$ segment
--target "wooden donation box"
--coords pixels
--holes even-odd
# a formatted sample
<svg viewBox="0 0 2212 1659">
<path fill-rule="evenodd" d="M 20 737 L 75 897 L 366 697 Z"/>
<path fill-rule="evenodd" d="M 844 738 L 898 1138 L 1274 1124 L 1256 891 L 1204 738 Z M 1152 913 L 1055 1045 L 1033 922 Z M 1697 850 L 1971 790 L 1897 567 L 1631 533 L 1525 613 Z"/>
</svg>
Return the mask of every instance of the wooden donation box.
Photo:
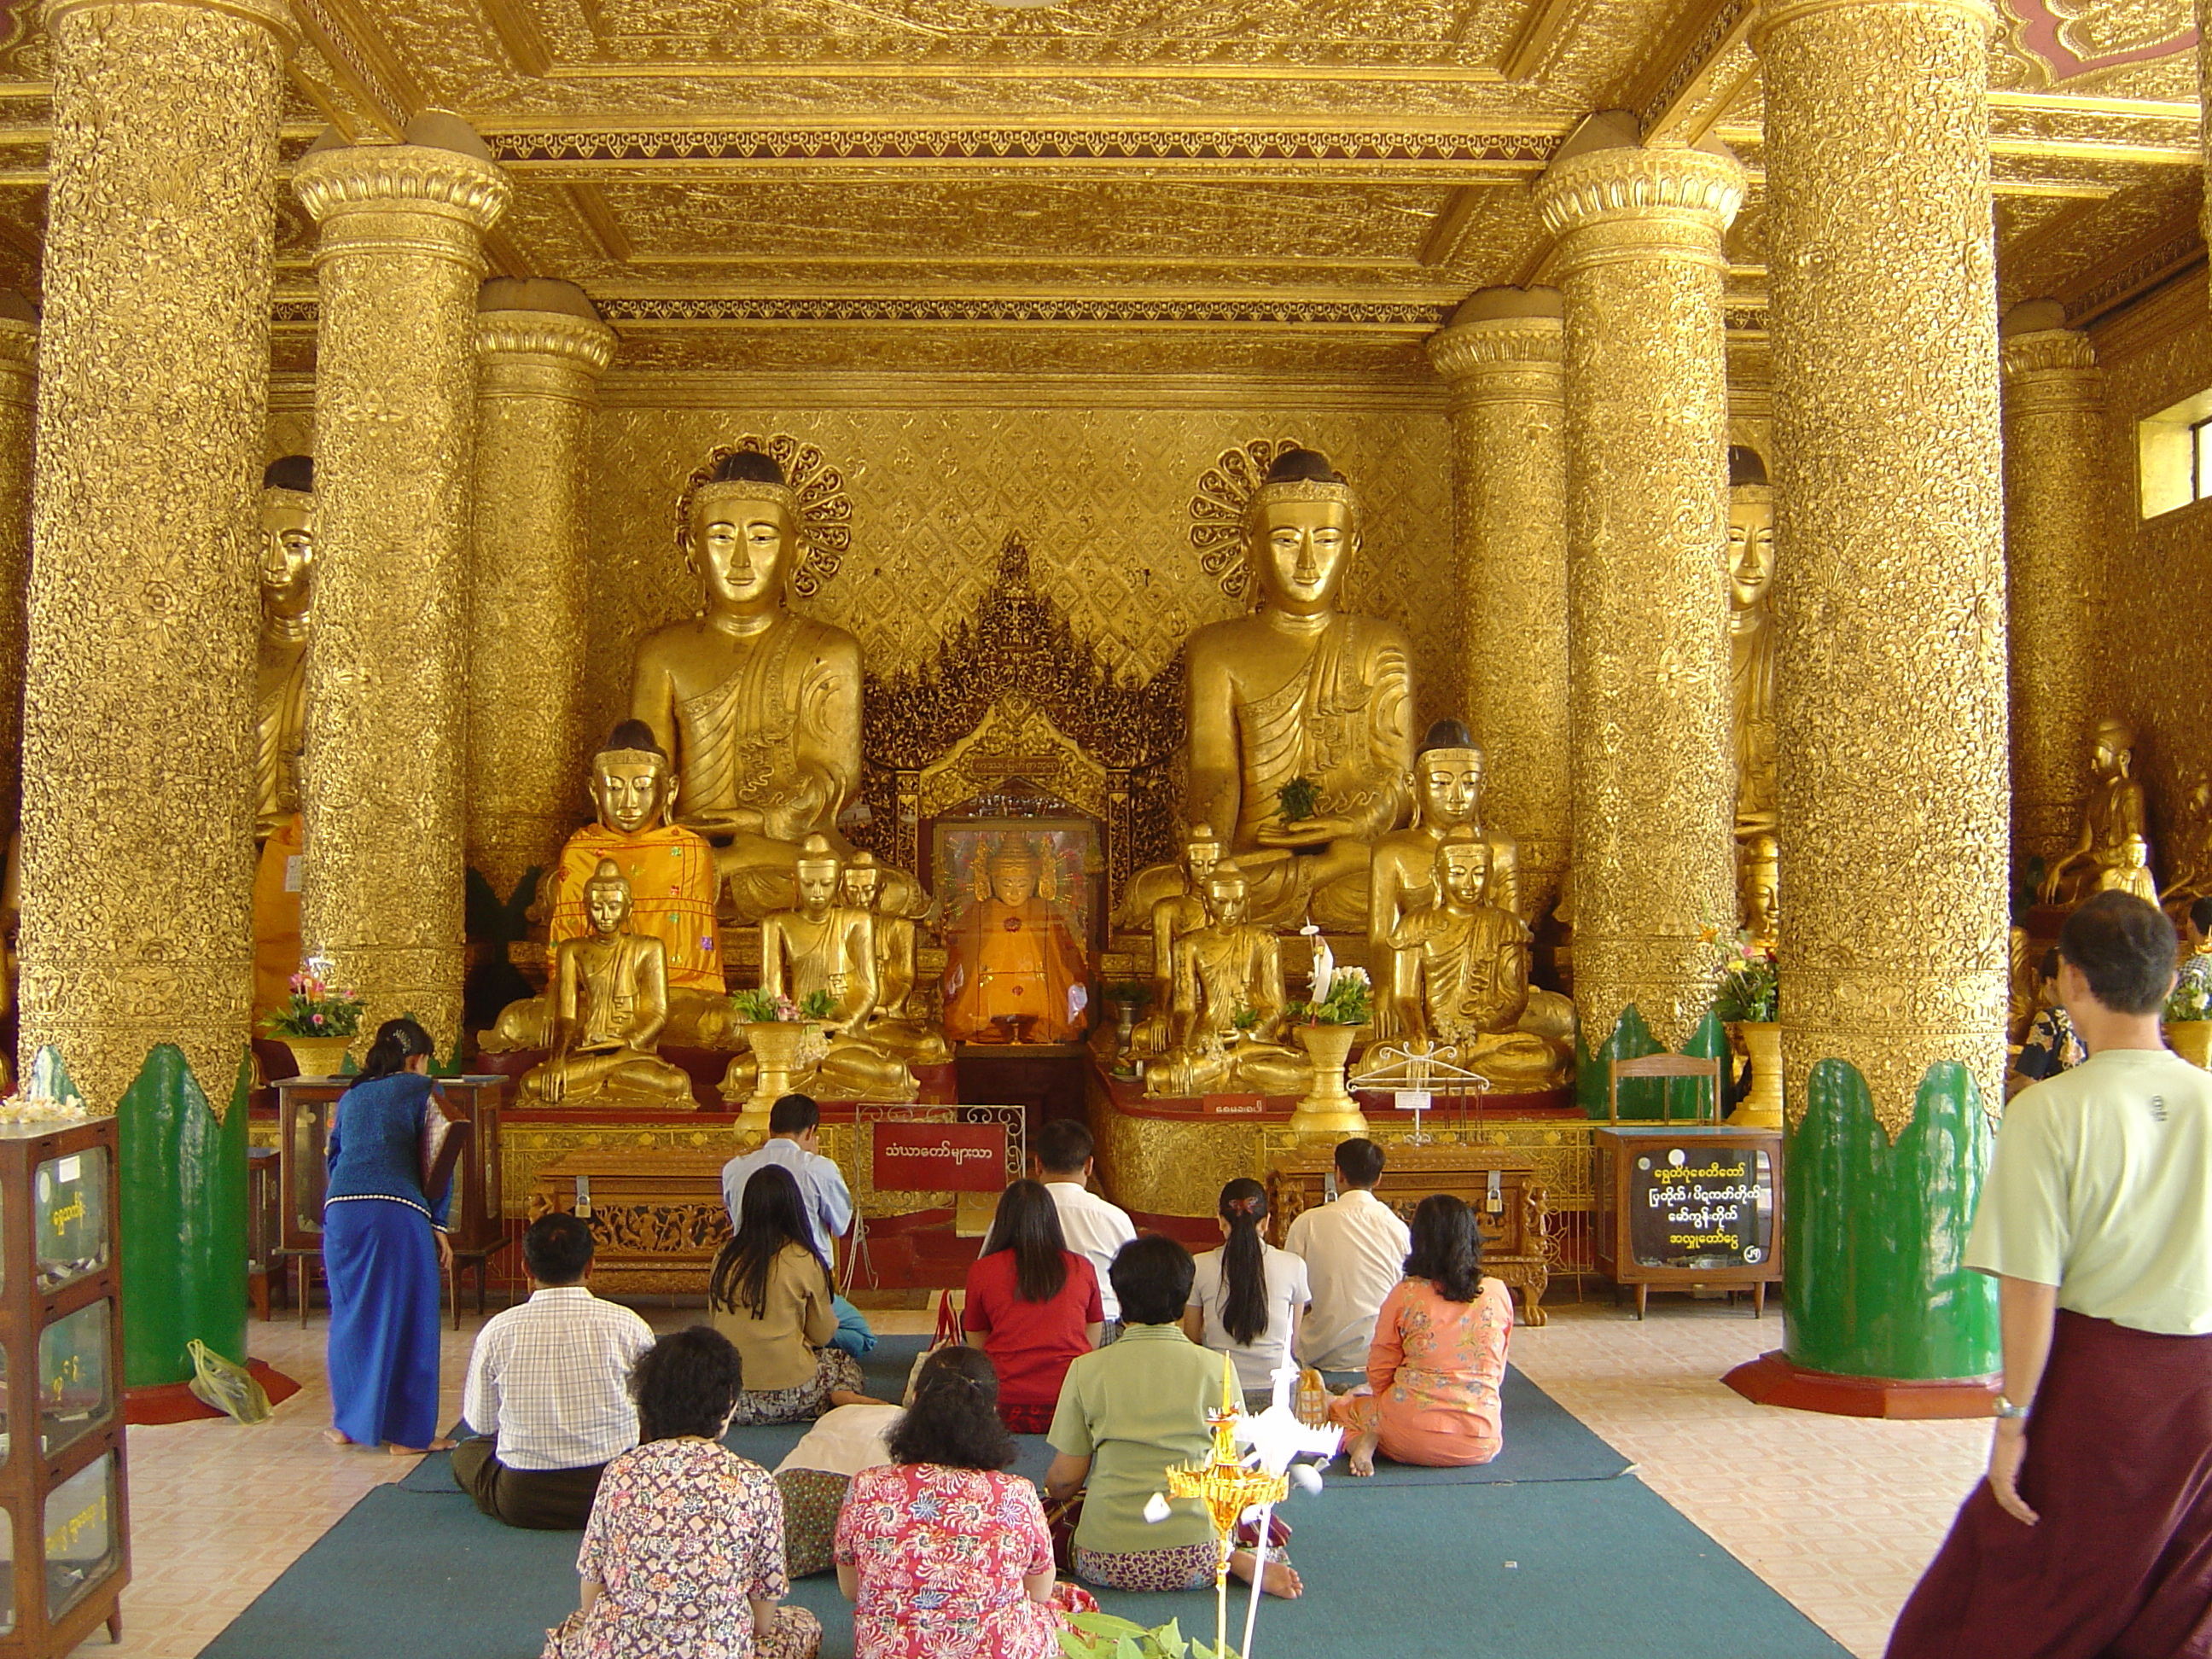
<svg viewBox="0 0 2212 1659">
<path fill-rule="evenodd" d="M 1421 1199 L 1437 1192 L 1458 1195 L 1474 1209 L 1483 1239 L 1482 1268 L 1521 1294 L 1522 1322 L 1533 1327 L 1546 1323 L 1540 1301 L 1559 1260 L 1559 1244 L 1553 1234 L 1548 1197 L 1531 1164 L 1513 1150 L 1488 1146 L 1393 1146 L 1375 1193 L 1409 1223 Z M 1328 1200 L 1334 1182 L 1333 1146 L 1279 1156 L 1270 1166 L 1267 1177 L 1270 1212 L 1278 1246 L 1296 1215 Z"/>
<path fill-rule="evenodd" d="M 129 1577 L 122 1391 L 123 1357 L 119 1296 L 116 1119 L 104 1117 L 78 1123 L 0 1123 L 0 1536 L 12 1553 L 12 1571 L 0 1574 L 0 1656 L 66 1656 L 101 1623 L 119 1640 L 118 1597 Z"/>
<path fill-rule="evenodd" d="M 527 1204 L 530 1220 L 558 1210 L 587 1221 L 596 1241 L 593 1285 L 608 1292 L 702 1294 L 713 1261 L 732 1231 L 722 1198 L 721 1171 L 738 1149 L 734 1142 L 720 1146 L 652 1148 L 628 1146 L 579 1149 L 538 1168 Z"/>
<path fill-rule="evenodd" d="M 496 1249 L 505 1240 L 501 1209 L 499 1118 L 501 1097 L 508 1079 L 494 1074 L 438 1078 L 437 1098 L 455 1127 L 447 1144 L 455 1153 L 449 1237 L 457 1255 Z M 320 1252 L 328 1138 L 347 1079 L 296 1078 L 278 1083 L 279 1110 L 280 1252 L 288 1255 Z"/>
<path fill-rule="evenodd" d="M 1643 1317 L 1650 1289 L 1751 1288 L 1756 1316 L 1763 1312 L 1765 1286 L 1781 1280 L 1781 1133 L 1771 1130 L 1679 1126 L 1644 1128 L 1603 1127 L 1594 1130 L 1596 1165 L 1594 1255 L 1598 1269 L 1619 1285 L 1636 1286 L 1638 1317 Z"/>
</svg>

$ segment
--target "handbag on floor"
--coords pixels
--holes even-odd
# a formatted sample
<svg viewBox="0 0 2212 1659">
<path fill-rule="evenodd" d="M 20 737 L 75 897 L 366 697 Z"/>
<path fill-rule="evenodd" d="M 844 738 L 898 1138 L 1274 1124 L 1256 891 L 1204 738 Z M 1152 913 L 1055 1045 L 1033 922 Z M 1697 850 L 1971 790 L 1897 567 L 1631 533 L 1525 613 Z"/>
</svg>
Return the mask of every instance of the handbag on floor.
<svg viewBox="0 0 2212 1659">
<path fill-rule="evenodd" d="M 960 1329 L 958 1316 L 953 1311 L 951 1289 L 940 1292 L 934 1334 L 929 1344 L 911 1365 L 901 1403 L 911 1406 L 922 1368 L 933 1353 L 943 1347 L 959 1346 L 963 1339 Z"/>
</svg>

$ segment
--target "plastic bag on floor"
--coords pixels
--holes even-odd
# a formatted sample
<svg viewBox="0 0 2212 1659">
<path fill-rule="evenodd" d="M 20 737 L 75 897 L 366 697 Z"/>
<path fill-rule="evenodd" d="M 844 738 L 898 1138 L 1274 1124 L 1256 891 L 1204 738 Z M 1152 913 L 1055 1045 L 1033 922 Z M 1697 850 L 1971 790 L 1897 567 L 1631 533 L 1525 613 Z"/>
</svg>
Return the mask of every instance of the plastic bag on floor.
<svg viewBox="0 0 2212 1659">
<path fill-rule="evenodd" d="M 193 1339 L 187 1344 L 196 1372 L 187 1385 L 191 1393 L 205 1404 L 246 1425 L 263 1423 L 273 1416 L 273 1409 L 260 1382 L 246 1369 Z"/>
</svg>

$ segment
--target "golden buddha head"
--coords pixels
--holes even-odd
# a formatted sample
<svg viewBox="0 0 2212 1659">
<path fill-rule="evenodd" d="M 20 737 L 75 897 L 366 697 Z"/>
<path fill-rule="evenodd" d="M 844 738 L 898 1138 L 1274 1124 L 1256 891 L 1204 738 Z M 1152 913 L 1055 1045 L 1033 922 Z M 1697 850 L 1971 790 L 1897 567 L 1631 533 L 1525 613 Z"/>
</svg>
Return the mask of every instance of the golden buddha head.
<svg viewBox="0 0 2212 1659">
<path fill-rule="evenodd" d="M 1775 509 L 1774 497 L 1762 459 L 1755 450 L 1736 445 L 1729 451 L 1730 477 L 1728 559 L 1733 608 L 1741 612 L 1761 608 L 1767 601 L 1773 573 Z"/>
<path fill-rule="evenodd" d="M 1483 903 L 1492 868 L 1492 853 L 1488 842 L 1467 825 L 1449 830 L 1438 845 L 1433 866 L 1437 882 L 1448 901 L 1462 908 Z"/>
<path fill-rule="evenodd" d="M 1011 838 L 999 845 L 988 863 L 988 879 L 990 894 L 1003 904 L 1018 907 L 1028 902 L 1038 889 L 1039 868 L 1036 858 L 1024 841 Z"/>
<path fill-rule="evenodd" d="M 631 913 L 632 896 L 629 884 L 613 859 L 601 859 L 584 887 L 585 903 L 594 933 L 605 938 L 623 932 Z"/>
<path fill-rule="evenodd" d="M 2127 776 L 2131 763 L 2135 736 L 2131 725 L 2116 717 L 2107 716 L 2098 720 L 2094 729 L 2093 772 L 2098 778 L 2110 780 Z"/>
<path fill-rule="evenodd" d="M 669 758 L 645 722 L 628 719 L 617 726 L 605 744 L 593 757 L 591 786 L 599 822 L 608 830 L 628 836 L 659 826 L 670 817 L 674 804 Z"/>
<path fill-rule="evenodd" d="M 874 911 L 882 887 L 882 871 L 872 852 L 863 849 L 855 852 L 843 867 L 841 880 L 842 896 L 847 903 L 860 909 Z"/>
<path fill-rule="evenodd" d="M 1224 848 L 1211 825 L 1202 823 L 1191 825 L 1184 847 L 1184 863 L 1194 886 L 1202 890 L 1206 882 L 1222 858 Z"/>
<path fill-rule="evenodd" d="M 1249 882 L 1243 871 L 1234 859 L 1218 861 L 1206 879 L 1204 888 L 1208 909 L 1216 924 L 1236 927 L 1244 921 L 1249 905 Z"/>
<path fill-rule="evenodd" d="M 1246 507 L 1247 554 L 1264 605 L 1296 616 L 1324 616 L 1335 609 L 1343 579 L 1361 543 L 1358 507 L 1351 488 L 1319 452 L 1293 448 L 1279 456 Z"/>
<path fill-rule="evenodd" d="M 1759 834 L 1747 837 L 1741 844 L 1739 878 L 1745 928 L 1753 940 L 1770 944 L 1777 939 L 1778 927 L 1778 843 L 1773 835 Z"/>
<path fill-rule="evenodd" d="M 299 614 L 307 607 L 314 553 L 313 461 L 308 455 L 288 455 L 270 463 L 264 471 L 259 514 L 260 542 L 259 578 L 265 605 L 287 614 Z"/>
<path fill-rule="evenodd" d="M 842 871 L 842 862 L 827 839 L 817 833 L 805 837 L 793 867 L 799 909 L 811 920 L 818 920 L 826 915 L 837 898 Z"/>
<path fill-rule="evenodd" d="M 2144 869 L 2148 867 L 2148 845 L 2145 837 L 2138 834 L 2130 834 L 2122 841 L 2120 850 L 2120 866 L 2130 869 Z"/>
<path fill-rule="evenodd" d="M 688 550 L 703 574 L 709 609 L 756 615 L 781 607 L 785 600 L 785 580 L 800 553 L 798 501 L 773 457 L 753 451 L 737 451 L 721 457 L 711 478 L 695 489 L 690 507 Z"/>
<path fill-rule="evenodd" d="M 1439 828 L 1477 823 L 1486 757 L 1465 726 L 1455 719 L 1435 721 L 1424 738 L 1414 764 L 1415 780 L 1419 793 L 1423 822 Z"/>
</svg>

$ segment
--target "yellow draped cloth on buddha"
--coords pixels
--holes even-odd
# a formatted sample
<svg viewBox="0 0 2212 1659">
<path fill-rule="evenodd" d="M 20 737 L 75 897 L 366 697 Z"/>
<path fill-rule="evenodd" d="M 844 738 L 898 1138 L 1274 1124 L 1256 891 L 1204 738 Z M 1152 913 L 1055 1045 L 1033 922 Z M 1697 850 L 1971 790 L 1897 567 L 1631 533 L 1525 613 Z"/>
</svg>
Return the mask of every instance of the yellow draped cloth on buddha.
<svg viewBox="0 0 2212 1659">
<path fill-rule="evenodd" d="M 592 933 L 584 890 L 602 859 L 613 860 L 630 885 L 632 905 L 629 930 L 660 939 L 665 946 L 669 988 L 697 989 L 721 996 L 726 988 L 720 940 L 715 915 L 718 879 L 712 848 L 701 836 L 679 826 L 665 826 L 625 836 L 594 823 L 576 831 L 566 843 L 556 873 L 549 915 L 547 953 L 549 969 L 556 969 L 558 944 Z"/>
<path fill-rule="evenodd" d="M 1070 989 L 1086 983 L 1084 954 L 1054 905 L 1034 895 L 1018 905 L 991 897 L 975 902 L 958 921 L 949 944 L 945 1005 L 945 1033 L 955 1041 L 995 1035 L 992 1024 L 998 1016 L 1035 1016 L 1025 1040 L 1040 1042 L 1066 1042 L 1080 1034 L 1084 999 L 1071 1008 Z"/>
</svg>

